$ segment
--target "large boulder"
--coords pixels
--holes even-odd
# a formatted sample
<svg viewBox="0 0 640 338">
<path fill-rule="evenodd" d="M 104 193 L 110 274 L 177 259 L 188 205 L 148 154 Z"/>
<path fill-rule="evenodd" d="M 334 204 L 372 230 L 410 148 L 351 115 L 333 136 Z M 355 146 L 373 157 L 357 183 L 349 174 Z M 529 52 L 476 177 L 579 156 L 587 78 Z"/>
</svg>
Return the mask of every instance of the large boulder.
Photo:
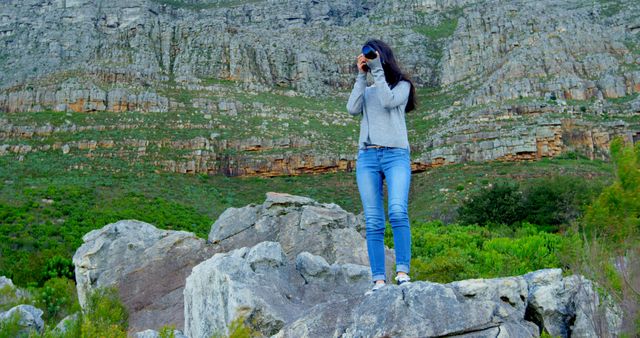
<svg viewBox="0 0 640 338">
<path fill-rule="evenodd" d="M 416 282 L 400 286 L 390 285 L 370 296 L 363 295 L 369 287 L 369 268 L 363 265 L 334 263 L 330 265 L 322 257 L 306 252 L 298 253 L 295 263 L 288 261 L 281 245 L 276 242 L 265 241 L 253 246 L 217 254 L 193 268 L 193 273 L 188 277 L 185 289 L 185 334 L 192 338 L 209 337 L 213 334 L 227 334 L 230 323 L 236 318 L 243 317 L 245 324 L 267 336 L 288 337 L 355 337 L 388 335 L 405 337 L 475 334 L 479 336 L 530 337 L 538 335 L 538 326 L 524 319 L 525 309 L 521 296 L 528 294 L 525 279 L 501 279 L 485 282 L 486 288 L 482 292 L 478 286 L 473 297 L 469 291 L 470 287 L 457 284 L 441 284 L 426 282 Z M 503 294 L 514 298 L 514 304 L 501 298 Z"/>
<path fill-rule="evenodd" d="M 40 334 L 44 331 L 44 322 L 42 318 L 43 311 L 31 305 L 26 305 L 22 304 L 14 307 L 4 312 L 0 313 L 0 325 L 15 320 L 20 329 L 19 330 L 20 334 L 29 335 L 33 333 L 34 331 Z"/>
<path fill-rule="evenodd" d="M 92 231 L 83 236 L 84 243 L 73 256 L 79 301 L 82 306 L 86 307 L 87 297 L 93 288 L 115 285 L 119 288 L 119 296 L 129 311 L 129 331 L 135 332 L 147 329 L 159 329 L 164 325 L 173 325 L 180 330 L 183 326 L 183 289 L 186 277 L 190 274 L 193 266 L 212 255 L 214 251 L 205 241 L 188 232 L 161 230 L 148 223 L 135 220 L 123 220 L 107 225 L 100 229 Z"/>
<path fill-rule="evenodd" d="M 323 303 L 342 302 L 346 299 L 358 299 L 370 285 L 370 272 L 367 266 L 346 263 L 329 265 L 324 258 L 305 252 L 299 253 L 295 261 L 289 261 L 281 244 L 277 242 L 265 241 L 251 247 L 245 247 L 218 254 L 194 267 L 192 274 L 188 277 L 184 291 L 185 301 L 185 334 L 190 337 L 209 337 L 213 334 L 228 334 L 228 325 L 236 318 L 244 316 L 251 327 L 268 336 L 276 334 L 294 319 Z"/>
<path fill-rule="evenodd" d="M 337 205 L 320 203 L 310 198 L 281 193 L 268 192 L 264 203 L 259 205 L 253 204 L 240 208 L 228 208 L 213 225 L 208 240 L 219 248 L 215 251 L 227 251 L 242 247 L 255 245 L 263 241 L 275 241 L 280 243 L 289 260 L 293 260 L 300 253 L 304 251 L 321 256 L 329 263 L 350 263 L 364 265 L 369 265 L 366 242 L 361 233 L 363 228 L 362 219 L 346 211 Z M 385 248 L 387 276 L 390 280 L 394 274 L 395 256 L 394 250 Z"/>
</svg>

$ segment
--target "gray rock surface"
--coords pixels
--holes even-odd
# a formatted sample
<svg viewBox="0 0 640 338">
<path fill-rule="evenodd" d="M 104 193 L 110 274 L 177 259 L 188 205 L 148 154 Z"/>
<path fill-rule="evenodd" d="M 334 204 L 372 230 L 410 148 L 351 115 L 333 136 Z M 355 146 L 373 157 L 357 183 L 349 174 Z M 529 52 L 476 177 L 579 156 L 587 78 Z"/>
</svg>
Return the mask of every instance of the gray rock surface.
<svg viewBox="0 0 640 338">
<path fill-rule="evenodd" d="M 267 240 L 279 242 L 286 256 L 267 256 L 275 251 L 254 251 L 248 257 L 252 269 L 265 265 L 277 265 L 286 260 L 294 266 L 299 263 L 308 281 L 325 276 L 329 264 L 340 263 L 346 267 L 348 276 L 356 276 L 362 270 L 352 271 L 354 266 L 369 265 L 365 240 L 357 230 L 361 225 L 356 217 L 334 204 L 323 204 L 307 197 L 268 192 L 264 204 L 227 209 L 212 226 L 209 243 L 189 232 L 161 230 L 148 223 L 135 220 L 124 220 L 104 226 L 83 236 L 84 243 L 73 256 L 79 300 L 84 308 L 89 292 L 95 288 L 114 285 L 118 287 L 121 299 L 130 312 L 129 321 L 129 330 L 132 334 L 145 329 L 158 330 L 165 325 L 173 325 L 180 330 L 184 327 L 183 310 L 183 287 L 192 267 L 216 253 L 253 245 Z M 394 274 L 392 267 L 395 262 L 394 251 L 387 248 L 387 269 L 390 279 Z M 297 256 L 305 250 L 321 256 Z M 366 272 L 370 279 L 370 268 Z"/>
<path fill-rule="evenodd" d="M 203 240 L 188 232 L 161 230 L 148 223 L 135 220 L 123 220 L 107 225 L 100 229 L 92 231 L 83 236 L 84 243 L 73 256 L 78 295 L 81 306 L 85 307 L 88 294 L 95 288 L 116 285 L 119 290 L 120 297 L 129 311 L 129 332 L 136 332 L 146 328 L 159 329 L 165 325 L 173 325 L 179 329 L 183 327 L 183 301 L 182 290 L 186 278 L 191 272 L 193 266 L 212 255 L 214 251 Z"/>
<path fill-rule="evenodd" d="M 491 279 L 473 279 L 444 284 L 418 281 L 400 286 L 389 285 L 366 297 L 363 293 L 370 288 L 368 267 L 354 264 L 328 264 L 324 258 L 307 252 L 298 253 L 294 263 L 288 260 L 282 246 L 276 242 L 265 241 L 252 246 L 217 254 L 193 268 L 185 287 L 185 334 L 191 338 L 208 337 L 214 334 L 228 334 L 229 323 L 238 318 L 244 318 L 244 323 L 267 337 L 367 337 L 371 336 L 416 337 L 452 336 L 459 337 L 538 337 L 544 328 L 554 336 L 595 337 L 600 335 L 587 326 L 594 318 L 583 306 L 596 303 L 589 292 L 579 292 L 577 281 L 585 279 L 577 276 L 562 277 L 560 269 L 543 269 L 525 275 Z M 612 326 L 607 332 L 615 334 L 616 327 Z M 584 290 L 593 287 L 586 282 Z M 611 324 L 620 326 L 619 319 Z"/>
<path fill-rule="evenodd" d="M 0 313 L 0 322 L 6 322 L 17 318 L 19 326 L 23 329 L 19 331 L 27 335 L 31 332 L 34 331 L 38 333 L 42 333 L 44 329 L 44 322 L 42 318 L 43 311 L 31 305 L 26 305 L 22 304 L 14 307 L 4 312 Z"/>
<path fill-rule="evenodd" d="M 8 278 L 5 276 L 0 276 L 0 291 L 3 291 L 0 294 L 0 307 L 7 309 L 7 307 L 12 307 L 12 306 L 28 297 L 28 293 L 25 291 L 15 286 L 10 278 Z"/>
<path fill-rule="evenodd" d="M 544 269 L 523 275 L 529 286 L 529 296 L 531 319 L 535 321 L 553 336 L 570 337 L 616 337 L 622 321 L 622 312 L 618 306 L 608 301 L 601 301 L 595 290 L 592 282 L 581 276 L 574 275 L 563 277 L 561 269 Z"/>
<path fill-rule="evenodd" d="M 263 241 L 276 241 L 280 243 L 289 260 L 294 260 L 298 254 L 304 251 L 321 256 L 330 264 L 337 263 L 351 263 L 369 266 L 366 242 L 360 232 L 362 225 L 360 220 L 334 203 L 320 203 L 307 197 L 272 192 L 268 192 L 264 203 L 260 205 L 250 205 L 240 208 L 229 208 L 223 212 L 212 226 L 208 239 L 215 245 L 218 251 L 225 251 L 246 246 L 252 246 Z M 393 250 L 385 248 L 387 275 L 389 279 L 394 275 L 395 255 Z"/>
<path fill-rule="evenodd" d="M 148 160 L 153 165 L 168 172 L 267 176 L 354 170 L 356 140 L 333 137 L 333 126 L 345 132 L 357 127 L 357 121 L 331 103 L 345 100 L 355 76 L 354 58 L 365 39 L 375 36 L 392 43 L 399 61 L 420 89 L 442 88 L 433 95 L 421 95 L 424 106 L 408 118 L 415 172 L 444 164 L 472 161 L 534 160 L 576 150 L 593 159 L 608 159 L 608 143 L 616 134 L 637 142 L 640 132 L 631 100 L 640 92 L 640 37 L 638 33 L 640 4 L 633 0 L 609 1 L 498 1 L 458 0 L 436 1 L 270 1 L 118 0 L 109 2 L 12 0 L 0 4 L 0 111 L 15 112 L 51 110 L 73 112 L 165 112 L 198 111 L 197 123 L 175 123 L 190 129 L 204 129 L 203 135 L 216 135 L 215 149 L 196 141 L 191 155 Z M 29 132 L 0 144 L 0 154 L 21 160 L 33 153 L 58 148 L 64 155 L 77 156 L 75 149 L 100 148 L 101 139 L 86 139 L 58 145 L 30 140 Z M 327 101 L 325 108 L 300 109 L 297 102 L 306 98 Z M 227 123 L 246 125 L 249 133 L 221 133 Z M 17 125 L 7 129 L 55 130 L 57 126 Z M 126 139 L 107 142 L 104 147 L 127 147 Z M 251 125 L 255 116 L 278 127 Z M 130 149 L 144 158 L 147 146 Z M 307 133 L 297 142 L 301 130 L 287 127 L 305 126 Z M 142 123 L 133 128 L 154 129 L 157 125 Z M 610 124 L 611 116 L 620 117 L 623 123 Z M 226 149 L 241 150 L 226 157 Z M 163 157 L 166 152 L 148 152 Z M 283 152 L 261 152 L 276 149 Z"/>
<path fill-rule="evenodd" d="M 80 318 L 80 314 L 81 313 L 77 312 L 76 313 L 68 315 L 61 320 L 60 321 L 56 326 L 54 330 L 57 332 L 55 333 L 63 334 L 69 330 L 72 324 L 73 326 Z"/>
</svg>

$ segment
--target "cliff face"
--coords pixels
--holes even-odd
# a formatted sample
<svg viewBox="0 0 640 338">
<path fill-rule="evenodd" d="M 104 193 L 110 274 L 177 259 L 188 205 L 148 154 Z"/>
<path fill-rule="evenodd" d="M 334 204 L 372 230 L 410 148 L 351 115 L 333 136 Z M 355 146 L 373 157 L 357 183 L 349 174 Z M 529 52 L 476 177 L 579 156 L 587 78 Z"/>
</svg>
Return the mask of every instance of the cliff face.
<svg viewBox="0 0 640 338">
<path fill-rule="evenodd" d="M 607 158 L 609 140 L 617 134 L 632 142 L 640 138 L 640 19 L 634 15 L 640 8 L 635 0 L 506 2 L 471 0 L 431 1 L 310 1 L 140 0 L 127 1 L 73 0 L 3 1 L 0 8 L 0 155 L 22 159 L 35 151 L 91 158 L 117 157 L 123 160 L 148 163 L 159 170 L 190 173 L 220 173 L 228 175 L 272 175 L 351 170 L 355 160 L 358 120 L 348 116 L 344 107 L 356 73 L 354 61 L 362 43 L 373 36 L 388 42 L 417 86 L 420 109 L 407 115 L 414 170 L 472 160 L 528 160 L 557 155 L 568 150 L 581 152 L 592 158 Z"/>
</svg>

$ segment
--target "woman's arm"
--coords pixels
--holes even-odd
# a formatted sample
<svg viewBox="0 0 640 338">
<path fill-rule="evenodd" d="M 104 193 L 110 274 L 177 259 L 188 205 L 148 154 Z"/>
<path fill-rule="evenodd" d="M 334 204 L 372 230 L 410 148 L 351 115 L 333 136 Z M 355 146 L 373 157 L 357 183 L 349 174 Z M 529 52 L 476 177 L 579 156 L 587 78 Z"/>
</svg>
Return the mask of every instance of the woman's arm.
<svg viewBox="0 0 640 338">
<path fill-rule="evenodd" d="M 367 61 L 367 64 L 371 70 L 376 86 L 376 91 L 381 103 L 384 108 L 390 109 L 400 105 L 408 99 L 410 91 L 410 85 L 408 81 L 400 81 L 392 90 L 386 81 L 383 68 L 380 61 L 380 57 L 375 58 L 375 59 Z"/>
<path fill-rule="evenodd" d="M 358 72 L 355 83 L 354 85 L 346 106 L 348 112 L 352 115 L 357 115 L 362 113 L 363 98 L 366 87 L 366 73 Z"/>
</svg>

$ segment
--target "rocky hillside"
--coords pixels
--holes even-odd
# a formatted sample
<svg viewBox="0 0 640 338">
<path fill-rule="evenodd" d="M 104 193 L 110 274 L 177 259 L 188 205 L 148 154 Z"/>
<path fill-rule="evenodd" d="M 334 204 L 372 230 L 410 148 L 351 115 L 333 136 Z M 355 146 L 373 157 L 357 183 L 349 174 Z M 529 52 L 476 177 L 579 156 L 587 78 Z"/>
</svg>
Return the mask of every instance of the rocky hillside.
<svg viewBox="0 0 640 338">
<path fill-rule="evenodd" d="M 420 109 L 407 115 L 414 171 L 448 163 L 496 160 L 533 160 L 575 150 L 589 157 L 606 159 L 609 140 L 616 134 L 635 142 L 640 138 L 640 34 L 639 3 L 633 0 L 505 1 L 458 0 L 340 1 L 115 0 L 8 0 L 0 4 L 0 155 L 21 160 L 26 156 L 67 156 L 69 169 L 116 169 L 109 161 L 147 164 L 159 170 L 189 173 L 198 172 L 231 175 L 277 175 L 352 169 L 356 152 L 358 120 L 346 113 L 345 104 L 356 74 L 355 57 L 362 43 L 373 36 L 391 43 L 401 63 L 418 85 Z"/>
</svg>

